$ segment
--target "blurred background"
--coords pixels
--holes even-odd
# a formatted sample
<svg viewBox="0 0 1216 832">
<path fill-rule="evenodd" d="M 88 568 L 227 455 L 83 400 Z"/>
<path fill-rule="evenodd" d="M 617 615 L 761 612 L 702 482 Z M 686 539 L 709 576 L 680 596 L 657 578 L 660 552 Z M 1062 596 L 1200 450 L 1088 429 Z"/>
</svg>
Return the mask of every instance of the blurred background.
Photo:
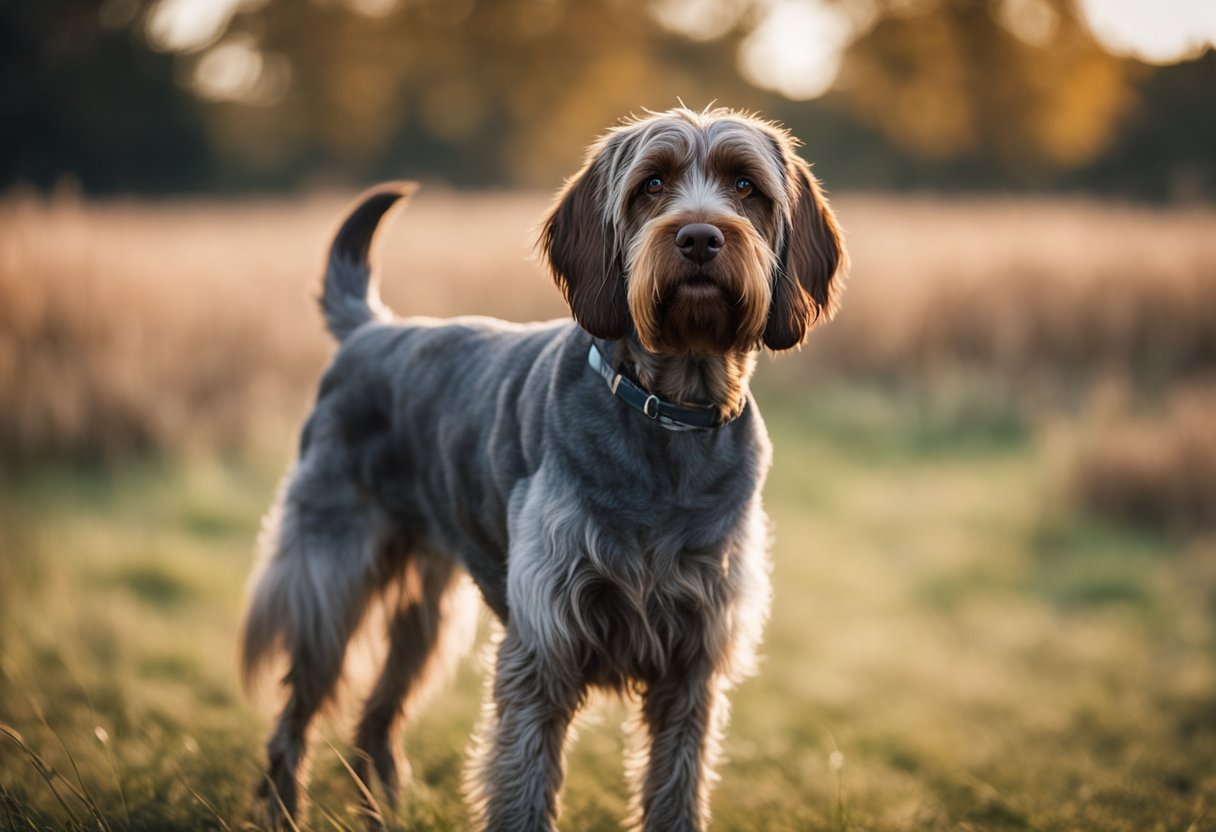
<svg viewBox="0 0 1216 832">
<path fill-rule="evenodd" d="M 0 186 L 78 187 L 89 193 L 259 192 L 405 176 L 471 188 L 523 186 L 547 189 L 576 166 L 587 140 L 627 113 L 669 108 L 679 98 L 697 109 L 709 102 L 758 111 L 789 124 L 837 187 L 1087 191 L 1155 199 L 1210 199 L 1216 191 L 1214 110 L 1216 14 L 1203 0 L 1172 0 L 1151 6 L 1127 0 L 619 0 L 580 3 L 566 0 L 123 0 L 4 3 L 1 113 L 9 128 L 0 139 Z"/>
<path fill-rule="evenodd" d="M 569 314 L 531 250 L 547 202 L 598 133 L 628 113 L 718 103 L 781 120 L 801 139 L 845 229 L 853 264 L 841 314 L 816 329 L 802 351 L 763 361 L 754 385 L 777 451 L 765 501 L 776 525 L 774 606 L 760 675 L 740 688 L 713 808 L 718 828 L 793 830 L 1216 830 L 1216 6 L 1207 0 L 203 0 L 0 1 L 0 829 L 252 829 L 251 796 L 272 701 L 245 698 L 236 679 L 236 636 L 255 537 L 332 348 L 312 299 L 329 235 L 354 194 L 378 179 L 418 178 L 426 186 L 380 239 L 385 299 L 401 314 L 490 314 L 521 321 Z M 483 671 L 474 660 L 404 734 L 414 776 L 394 829 L 468 829 L 459 791 L 462 752 L 477 712 Z M 583 720 L 571 757 L 563 829 L 618 829 L 628 801 L 620 762 L 628 703 L 608 701 Z M 322 732 L 314 766 L 313 827 L 359 828 L 342 705 Z M 344 701 L 363 695 L 357 672 Z"/>
</svg>

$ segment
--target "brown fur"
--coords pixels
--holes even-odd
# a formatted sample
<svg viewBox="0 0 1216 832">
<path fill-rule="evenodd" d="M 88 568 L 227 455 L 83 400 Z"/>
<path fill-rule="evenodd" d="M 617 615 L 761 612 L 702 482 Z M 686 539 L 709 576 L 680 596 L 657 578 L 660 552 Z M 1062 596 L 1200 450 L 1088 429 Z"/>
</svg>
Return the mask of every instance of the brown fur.
<svg viewBox="0 0 1216 832">
<path fill-rule="evenodd" d="M 729 215 L 710 216 L 664 215 L 646 224 L 627 260 L 634 279 L 628 283 L 628 301 L 639 341 L 651 352 L 670 354 L 722 355 L 755 349 L 766 323 L 771 294 L 769 282 L 773 266 L 771 251 L 749 220 Z M 682 256 L 672 242 L 680 228 L 693 222 L 707 222 L 721 229 L 726 242 L 720 255 L 700 268 Z"/>
<path fill-rule="evenodd" d="M 632 121 L 607 134 L 592 146 L 583 170 L 568 182 L 543 224 L 539 244 L 578 321 L 592 334 L 607 340 L 625 339 L 615 358 L 618 367 L 656 394 L 678 403 L 717 407 L 725 419 L 740 413 L 759 345 L 780 351 L 798 346 L 818 319 L 830 319 L 836 311 L 846 259 L 841 230 L 809 165 L 795 154 L 796 140 L 778 126 L 725 110 L 697 114 L 678 110 Z M 699 267 L 684 257 L 672 243 L 680 228 L 694 222 L 710 223 L 721 230 L 726 244 L 713 260 Z M 756 195 L 742 200 L 731 195 L 730 182 L 742 174 L 756 182 Z M 652 198 L 638 192 L 651 175 L 673 185 Z M 714 139 L 703 148 L 683 130 L 692 121 Z M 700 202 L 679 187 L 700 179 Z"/>
<path fill-rule="evenodd" d="M 583 328 L 597 337 L 611 340 L 623 337 L 629 330 L 629 312 L 621 279 L 614 232 L 604 219 L 601 207 L 606 173 L 605 157 L 592 153 L 581 172 L 568 181 L 543 226 L 540 245 L 549 258 L 555 279 L 575 317 Z"/>
<path fill-rule="evenodd" d="M 764 334 L 765 345 L 774 350 L 783 350 L 800 344 L 810 329 L 822 317 L 830 320 L 837 310 L 841 286 L 836 277 L 847 265 L 841 230 L 808 164 L 793 156 L 788 169 L 791 185 L 791 209 L 785 249 L 782 256 L 782 268 L 774 281 L 773 302 Z"/>
</svg>

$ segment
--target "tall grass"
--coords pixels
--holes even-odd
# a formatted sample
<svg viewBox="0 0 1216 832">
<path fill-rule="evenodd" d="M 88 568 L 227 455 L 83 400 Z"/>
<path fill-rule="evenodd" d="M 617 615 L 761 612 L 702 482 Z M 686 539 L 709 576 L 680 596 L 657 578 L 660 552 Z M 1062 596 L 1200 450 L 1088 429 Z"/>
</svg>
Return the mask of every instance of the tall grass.
<svg viewBox="0 0 1216 832">
<path fill-rule="evenodd" d="M 326 244 L 347 197 L 317 196 L 242 201 L 100 202 L 12 197 L 0 203 L 0 462 L 47 459 L 119 460 L 141 452 L 232 451 L 279 441 L 299 423 L 331 347 L 312 302 Z M 777 361 L 767 372 L 786 378 L 839 377 L 954 384 L 996 393 L 1000 406 L 1014 410 L 1030 394 L 1082 404 L 1094 382 L 1116 378 L 1146 397 L 1216 375 L 1216 208 L 1159 209 L 1073 200 L 845 196 L 835 200 L 855 262 L 841 315 L 814 335 L 802 354 Z M 546 195 L 424 193 L 383 236 L 384 295 L 401 314 L 492 314 L 519 320 L 568 314 L 529 250 Z"/>
<path fill-rule="evenodd" d="M 288 201 L 141 203 L 88 203 L 12 198 L 0 204 L 0 453 L 9 458 L 50 455 L 112 457 L 133 450 L 241 444 L 264 415 L 299 410 L 329 348 L 310 302 L 328 235 L 345 203 L 341 198 L 320 196 Z M 1078 201 L 1008 200 L 949 202 L 926 198 L 847 197 L 836 200 L 854 259 L 853 275 L 840 319 L 817 334 L 798 366 L 891 378 L 969 366 L 1011 380 L 1033 376 L 1072 382 L 1103 374 L 1129 374 L 1144 384 L 1162 384 L 1216 369 L 1216 211 L 1198 208 L 1165 211 Z M 530 231 L 546 204 L 543 196 L 425 194 L 385 236 L 386 296 L 401 312 L 446 315 L 478 312 L 520 318 L 563 314 L 555 293 L 529 255 Z"/>
<path fill-rule="evenodd" d="M 811 341 L 809 349 L 828 369 L 893 377 L 938 373 L 963 368 L 1014 381 L 1044 379 L 1073 384 L 1112 374 L 1154 386 L 1216 371 L 1216 210 L 1204 207 L 1165 210 L 1088 201 L 1034 198 L 974 200 L 864 198 L 838 200 L 854 261 L 853 276 L 840 318 Z"/>
<path fill-rule="evenodd" d="M 1138 411 L 1116 396 L 1116 402 L 1096 410 L 1072 472 L 1069 487 L 1076 501 L 1094 513 L 1143 527 L 1184 534 L 1216 530 L 1216 386 L 1174 389 L 1164 399 Z"/>
<path fill-rule="evenodd" d="M 287 423 L 298 423 L 331 346 L 312 302 L 328 238 L 346 200 L 319 196 L 305 199 L 238 202 L 101 203 L 23 198 L 0 202 L 0 461 L 57 458 L 116 460 L 134 452 L 239 449 Z M 489 195 L 466 199 L 438 194 L 385 235 L 386 297 L 405 313 L 496 312 L 510 315 L 557 314 L 561 309 L 528 260 L 528 229 L 543 202 L 537 198 Z"/>
</svg>

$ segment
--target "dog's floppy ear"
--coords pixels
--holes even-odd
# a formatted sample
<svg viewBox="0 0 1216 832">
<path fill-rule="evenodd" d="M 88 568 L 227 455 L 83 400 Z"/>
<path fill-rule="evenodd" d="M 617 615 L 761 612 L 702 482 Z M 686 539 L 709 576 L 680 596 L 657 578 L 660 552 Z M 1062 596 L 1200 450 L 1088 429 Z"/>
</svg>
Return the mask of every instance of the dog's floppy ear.
<svg viewBox="0 0 1216 832">
<path fill-rule="evenodd" d="M 622 339 L 630 330 L 630 321 L 626 291 L 618 257 L 616 241 L 604 204 L 609 190 L 610 149 L 616 136 L 594 145 L 582 170 L 566 184 L 543 224 L 538 245 L 577 322 L 592 335 L 609 340 Z"/>
<path fill-rule="evenodd" d="M 790 214 L 772 290 L 772 299 L 763 339 L 765 345 L 773 350 L 785 350 L 801 344 L 808 330 L 822 317 L 829 319 L 836 313 L 841 280 L 840 275 L 845 269 L 846 257 L 841 231 L 817 181 L 806 162 L 793 156 L 786 169 L 790 192 Z"/>
</svg>

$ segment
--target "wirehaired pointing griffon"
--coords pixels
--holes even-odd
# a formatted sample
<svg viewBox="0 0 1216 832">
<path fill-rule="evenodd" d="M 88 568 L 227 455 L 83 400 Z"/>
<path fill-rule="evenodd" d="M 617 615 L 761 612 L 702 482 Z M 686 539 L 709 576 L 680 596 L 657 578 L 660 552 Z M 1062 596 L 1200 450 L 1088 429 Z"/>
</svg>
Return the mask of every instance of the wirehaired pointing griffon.
<svg viewBox="0 0 1216 832">
<path fill-rule="evenodd" d="M 751 672 L 770 598 L 767 528 L 760 497 L 772 450 L 748 384 L 762 346 L 778 352 L 799 345 L 815 320 L 833 315 L 845 259 L 839 228 L 816 179 L 784 129 L 737 112 L 679 109 L 626 122 L 598 140 L 543 222 L 538 245 L 576 320 L 522 325 L 475 317 L 448 320 L 393 318 L 377 298 L 367 257 L 377 224 L 412 186 L 386 185 L 367 192 L 336 234 L 320 301 L 330 330 L 340 343 L 303 430 L 298 456 L 265 523 L 244 629 L 243 664 L 248 679 L 277 655 L 286 659 L 285 704 L 269 742 L 263 798 L 275 826 L 295 814 L 310 721 L 336 690 L 350 637 L 365 623 L 387 631 L 387 657 L 355 730 L 354 772 L 366 783 L 374 770 L 391 805 L 400 786 L 397 731 L 423 683 L 441 675 L 467 643 L 468 576 L 501 624 L 494 674 L 468 767 L 468 800 L 484 829 L 548 830 L 556 823 L 568 728 L 592 688 L 624 692 L 639 702 L 638 753 L 630 762 L 634 827 L 662 831 L 703 829 L 730 687 Z"/>
</svg>

